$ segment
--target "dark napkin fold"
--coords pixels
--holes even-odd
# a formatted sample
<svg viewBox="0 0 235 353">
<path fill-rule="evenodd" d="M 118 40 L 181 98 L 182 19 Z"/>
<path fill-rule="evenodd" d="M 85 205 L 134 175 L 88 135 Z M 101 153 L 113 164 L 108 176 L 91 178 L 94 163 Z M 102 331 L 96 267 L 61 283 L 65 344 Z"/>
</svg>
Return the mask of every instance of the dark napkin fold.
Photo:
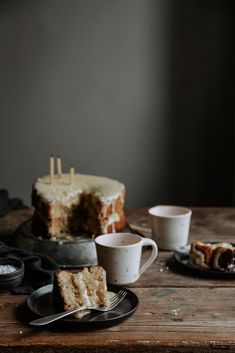
<svg viewBox="0 0 235 353">
<path fill-rule="evenodd" d="M 4 217 L 6 215 L 10 212 L 14 210 L 23 209 L 21 208 L 26 208 L 26 207 L 20 198 L 9 198 L 9 194 L 7 190 L 5 189 L 0 189 L 0 217 Z"/>
<path fill-rule="evenodd" d="M 24 279 L 18 287 L 13 288 L 12 292 L 18 294 L 29 294 L 35 290 L 43 286 L 53 283 L 54 275 L 54 271 L 58 269 L 59 267 L 51 258 L 45 255 L 41 254 L 37 254 L 27 250 L 23 250 L 7 246 L 5 243 L 0 242 L 0 257 L 16 258 L 24 262 L 25 268 L 25 272 Z"/>
</svg>

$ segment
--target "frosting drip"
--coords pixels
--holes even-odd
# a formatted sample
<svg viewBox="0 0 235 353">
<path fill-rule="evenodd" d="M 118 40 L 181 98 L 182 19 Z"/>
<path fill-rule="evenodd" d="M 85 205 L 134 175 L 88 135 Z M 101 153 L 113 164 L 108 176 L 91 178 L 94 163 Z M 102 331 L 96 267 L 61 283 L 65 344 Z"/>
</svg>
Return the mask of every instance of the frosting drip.
<svg viewBox="0 0 235 353">
<path fill-rule="evenodd" d="M 74 174 L 74 182 L 72 186 L 70 183 L 70 174 L 62 174 L 61 177 L 55 176 L 54 178 L 54 182 L 51 184 L 49 175 L 38 178 L 35 183 L 35 187 L 37 190 L 37 192 L 44 201 L 51 203 L 64 202 L 68 201 L 72 202 L 78 199 L 79 195 L 82 193 L 90 194 L 91 193 L 97 196 L 104 204 L 110 202 L 114 200 L 123 192 L 125 188 L 123 184 L 115 180 L 109 178 L 89 175 L 81 174 Z"/>
</svg>

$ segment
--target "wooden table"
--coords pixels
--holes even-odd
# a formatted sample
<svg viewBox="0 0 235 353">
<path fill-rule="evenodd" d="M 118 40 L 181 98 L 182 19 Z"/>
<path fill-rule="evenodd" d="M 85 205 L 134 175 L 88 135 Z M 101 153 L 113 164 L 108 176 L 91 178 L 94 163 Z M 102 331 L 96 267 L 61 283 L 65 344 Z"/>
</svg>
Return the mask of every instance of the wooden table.
<svg viewBox="0 0 235 353">
<path fill-rule="evenodd" d="M 60 331 L 45 327 L 41 329 L 30 327 L 27 323 L 35 317 L 25 305 L 26 296 L 7 293 L 0 293 L 0 353 L 11 352 L 70 352 L 103 352 L 190 352 L 235 352 L 235 280 L 210 279 L 196 276 L 184 271 L 173 261 L 171 252 L 160 252 L 156 261 L 142 277 L 134 284 L 128 287 L 139 296 L 140 304 L 134 315 L 119 325 L 110 328 L 89 332 L 80 332 L 76 329 Z M 190 231 L 190 241 L 198 239 L 205 240 L 218 240 L 235 241 L 235 209 L 193 208 L 193 213 Z M 129 223 L 148 233 L 149 224 L 146 209 L 129 209 L 127 213 Z M 0 219 L 0 228 L 10 232 L 16 225 L 31 213 L 17 211 L 10 219 Z"/>
</svg>

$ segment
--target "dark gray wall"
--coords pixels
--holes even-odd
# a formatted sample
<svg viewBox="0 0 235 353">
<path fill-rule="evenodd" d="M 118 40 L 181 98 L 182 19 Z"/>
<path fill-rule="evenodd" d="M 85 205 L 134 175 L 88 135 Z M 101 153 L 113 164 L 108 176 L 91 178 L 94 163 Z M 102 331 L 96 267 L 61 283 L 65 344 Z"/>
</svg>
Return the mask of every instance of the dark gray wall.
<svg viewBox="0 0 235 353">
<path fill-rule="evenodd" d="M 172 1 L 172 18 L 170 22 L 171 32 L 169 41 L 170 51 L 170 70 L 168 102 L 169 106 L 168 122 L 169 126 L 169 146 L 168 161 L 169 173 L 172 177 L 168 184 L 168 191 L 171 198 L 184 203 L 200 205 L 231 205 L 233 193 L 234 175 L 234 41 L 234 1 L 207 1 Z"/>
<path fill-rule="evenodd" d="M 127 206 L 148 206 L 159 203 L 200 204 L 230 204 L 232 193 L 233 161 L 232 66 L 232 10 L 230 1 L 162 0 L 8 0 L 0 2 L 0 187 L 8 188 L 12 196 L 18 196 L 29 202 L 33 178 L 48 172 L 48 158 L 51 153 L 62 155 L 64 170 L 74 163 L 77 172 L 109 176 L 124 182 L 127 188 Z"/>
</svg>

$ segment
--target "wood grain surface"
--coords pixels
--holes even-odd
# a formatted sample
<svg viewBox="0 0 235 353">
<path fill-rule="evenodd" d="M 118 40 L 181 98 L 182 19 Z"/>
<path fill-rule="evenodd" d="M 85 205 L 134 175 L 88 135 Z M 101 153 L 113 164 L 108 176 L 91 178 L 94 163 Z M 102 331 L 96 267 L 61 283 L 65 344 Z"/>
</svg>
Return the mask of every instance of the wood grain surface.
<svg viewBox="0 0 235 353">
<path fill-rule="evenodd" d="M 191 273 L 187 271 L 174 261 L 172 252 L 160 252 L 158 258 L 142 277 L 134 285 L 127 286 L 138 295 L 140 303 L 138 309 L 130 318 L 118 325 L 108 328 L 89 332 L 67 327 L 65 323 L 63 328 L 36 328 L 29 326 L 28 322 L 37 317 L 26 306 L 27 296 L 0 292 L 0 352 L 62 352 L 97 352 L 200 352 L 235 352 L 235 280 L 203 277 Z M 235 242 L 235 208 L 222 209 L 212 208 L 193 208 L 193 213 L 190 230 L 190 240 L 214 240 Z M 147 209 L 128 209 L 126 211 L 129 223 L 144 230 L 146 236 L 150 235 Z M 19 221 L 16 212 L 11 218 L 12 230 Z M 144 253 L 144 258 L 148 256 L 148 248 Z M 0 227 L 4 223 L 3 218 L 0 222 Z"/>
</svg>

